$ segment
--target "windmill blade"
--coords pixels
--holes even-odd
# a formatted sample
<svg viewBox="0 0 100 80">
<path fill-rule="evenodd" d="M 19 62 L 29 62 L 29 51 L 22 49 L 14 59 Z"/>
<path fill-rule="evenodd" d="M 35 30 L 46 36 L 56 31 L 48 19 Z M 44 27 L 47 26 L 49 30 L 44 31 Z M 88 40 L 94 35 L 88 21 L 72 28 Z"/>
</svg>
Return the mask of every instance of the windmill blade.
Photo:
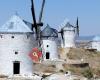
<svg viewBox="0 0 100 80">
<path fill-rule="evenodd" d="M 64 34 L 63 30 L 61 29 L 62 30 L 58 33 L 62 33 L 61 34 L 63 45 L 65 45 L 65 41 L 63 36 Z"/>
<path fill-rule="evenodd" d="M 79 26 L 77 26 L 77 33 L 79 37 Z"/>
<path fill-rule="evenodd" d="M 31 4 L 32 4 L 31 8 L 33 20 L 33 24 L 34 24 L 32 27 L 32 31 L 33 29 L 33 27 L 35 27 L 36 35 L 36 37 L 38 33 L 37 28 L 36 18 L 35 13 L 34 4 L 33 0 L 31 0 Z"/>
<path fill-rule="evenodd" d="M 63 30 L 61 34 L 62 37 L 63 45 L 65 45 L 65 43 L 63 35 L 64 35 Z"/>
<path fill-rule="evenodd" d="M 43 0 L 43 2 L 42 2 L 42 6 L 41 6 L 40 15 L 39 15 L 39 20 L 38 23 L 40 23 L 41 24 L 42 16 L 43 16 L 44 5 L 45 6 L 45 0 Z M 41 36 L 40 37 L 41 27 L 40 26 L 38 26 L 38 40 L 39 40 L 39 46 L 41 46 Z M 43 24 L 43 23 L 42 23 Z M 42 25 L 43 26 L 43 25 Z"/>
<path fill-rule="evenodd" d="M 77 18 L 76 26 L 77 32 L 78 37 L 79 35 L 79 27 L 78 20 L 78 16 Z"/>
<path fill-rule="evenodd" d="M 43 12 L 45 4 L 45 0 L 43 0 L 41 9 L 39 17 L 39 22 L 40 24 L 42 19 L 43 13 Z"/>
<path fill-rule="evenodd" d="M 45 4 L 45 0 L 43 0 L 40 12 L 39 19 L 38 23 L 41 23 L 42 18 L 43 14 L 43 12 Z M 40 34 L 41 28 L 39 26 L 38 29 L 39 35 L 38 33 L 39 37 L 40 39 Z"/>
</svg>

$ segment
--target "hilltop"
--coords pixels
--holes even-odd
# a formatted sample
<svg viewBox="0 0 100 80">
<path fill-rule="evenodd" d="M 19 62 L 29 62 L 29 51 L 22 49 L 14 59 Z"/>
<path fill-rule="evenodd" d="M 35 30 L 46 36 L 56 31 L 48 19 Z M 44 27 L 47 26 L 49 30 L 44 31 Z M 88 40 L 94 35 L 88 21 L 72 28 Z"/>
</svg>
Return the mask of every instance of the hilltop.
<svg viewBox="0 0 100 80">
<path fill-rule="evenodd" d="M 79 60 L 84 62 L 89 63 L 89 68 L 93 74 L 98 75 L 96 76 L 100 76 L 100 52 L 98 52 L 94 50 L 89 49 L 75 48 L 71 48 L 68 53 L 67 55 L 68 59 L 75 60 Z M 78 66 L 75 72 L 77 73 Z"/>
</svg>

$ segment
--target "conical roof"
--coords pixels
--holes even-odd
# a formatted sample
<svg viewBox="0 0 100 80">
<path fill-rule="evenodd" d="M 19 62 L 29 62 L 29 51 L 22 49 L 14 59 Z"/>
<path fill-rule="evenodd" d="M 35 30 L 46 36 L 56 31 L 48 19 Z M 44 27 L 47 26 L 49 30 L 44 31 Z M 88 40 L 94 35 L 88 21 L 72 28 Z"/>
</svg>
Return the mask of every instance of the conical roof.
<svg viewBox="0 0 100 80">
<path fill-rule="evenodd" d="M 61 28 L 61 30 L 66 31 L 74 31 L 75 33 L 75 27 L 68 22 L 67 22 L 63 28 Z"/>
<path fill-rule="evenodd" d="M 52 28 L 48 25 L 42 30 L 41 35 L 41 37 L 58 37 L 58 31 L 57 30 Z"/>
<path fill-rule="evenodd" d="M 10 33 L 16 32 L 20 32 L 24 33 L 29 32 L 33 32 L 29 26 L 27 26 L 29 25 L 25 23 L 19 16 L 15 15 L 14 15 L 10 18 L 11 19 L 4 24 L 4 25 L 0 27 L 0 32 L 9 32 L 7 33 L 12 32 Z"/>
<path fill-rule="evenodd" d="M 65 26 L 64 25 L 63 29 L 68 28 L 74 28 L 73 24 L 72 26 L 68 21 Z"/>
</svg>

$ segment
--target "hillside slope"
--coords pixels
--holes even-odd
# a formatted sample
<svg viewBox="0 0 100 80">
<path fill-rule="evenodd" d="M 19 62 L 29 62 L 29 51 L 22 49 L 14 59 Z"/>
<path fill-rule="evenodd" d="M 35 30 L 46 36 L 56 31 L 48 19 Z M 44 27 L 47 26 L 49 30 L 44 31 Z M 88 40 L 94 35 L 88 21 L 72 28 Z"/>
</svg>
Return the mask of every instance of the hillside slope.
<svg viewBox="0 0 100 80">
<path fill-rule="evenodd" d="M 100 76 L 100 52 L 90 50 L 79 48 L 71 48 L 68 54 L 67 55 L 68 58 L 72 60 L 82 60 L 90 64 L 89 65 L 89 66 L 92 72 L 95 74 Z"/>
</svg>

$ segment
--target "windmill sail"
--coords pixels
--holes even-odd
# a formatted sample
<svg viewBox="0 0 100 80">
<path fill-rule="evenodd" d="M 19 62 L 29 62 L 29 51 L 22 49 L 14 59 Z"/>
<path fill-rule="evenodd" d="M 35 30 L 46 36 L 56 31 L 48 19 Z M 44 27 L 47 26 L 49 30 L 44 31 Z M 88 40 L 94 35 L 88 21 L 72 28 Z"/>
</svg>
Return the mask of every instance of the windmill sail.
<svg viewBox="0 0 100 80">
<path fill-rule="evenodd" d="M 39 22 L 40 24 L 42 19 L 43 13 L 45 2 L 45 0 L 43 0 L 41 9 L 39 17 Z"/>
<path fill-rule="evenodd" d="M 38 33 L 37 29 L 37 25 L 36 21 L 35 12 L 33 0 L 31 0 L 31 5 L 32 3 L 31 8 L 33 21 L 34 26 L 33 24 L 32 31 L 33 29 L 33 27 L 35 27 L 36 35 L 36 37 Z"/>
<path fill-rule="evenodd" d="M 65 45 L 64 34 L 64 32 L 62 28 L 61 31 L 58 33 L 62 33 L 61 34 L 63 45 Z"/>
<path fill-rule="evenodd" d="M 41 23 L 42 18 L 43 14 L 44 7 L 45 3 L 45 0 L 43 0 L 41 9 L 39 17 L 39 19 L 38 23 Z M 39 38 L 41 38 L 40 34 L 41 30 L 41 27 L 38 27 L 38 34 L 39 46 L 41 46 L 41 39 Z"/>
<path fill-rule="evenodd" d="M 76 26 L 77 32 L 78 37 L 79 35 L 79 27 L 78 20 L 78 16 L 77 18 Z"/>
<path fill-rule="evenodd" d="M 43 0 L 41 9 L 39 18 L 39 22 L 37 24 L 36 20 L 35 11 L 34 4 L 33 0 L 31 0 L 32 7 L 31 8 L 33 20 L 33 24 L 32 31 L 34 26 L 35 27 L 36 35 L 36 39 L 38 40 L 39 44 L 40 47 L 40 29 L 41 31 L 40 26 L 43 26 L 43 23 L 41 23 L 43 12 L 44 7 L 45 3 L 45 0 Z"/>
</svg>

